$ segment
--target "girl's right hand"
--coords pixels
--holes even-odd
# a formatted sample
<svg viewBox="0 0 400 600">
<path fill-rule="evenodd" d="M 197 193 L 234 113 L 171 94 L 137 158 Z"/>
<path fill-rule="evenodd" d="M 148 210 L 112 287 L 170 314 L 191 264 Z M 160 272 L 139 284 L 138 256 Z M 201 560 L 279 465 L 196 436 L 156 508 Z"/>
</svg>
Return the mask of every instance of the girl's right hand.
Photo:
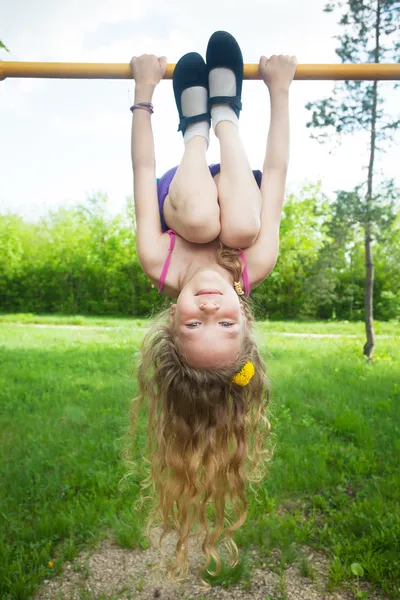
<svg viewBox="0 0 400 600">
<path fill-rule="evenodd" d="M 262 56 L 260 57 L 259 66 L 260 75 L 270 90 L 278 88 L 281 89 L 288 90 L 291 83 L 294 77 L 297 65 L 297 60 L 295 56 L 281 55 L 274 55 L 269 58 Z"/>
<path fill-rule="evenodd" d="M 152 55 L 145 54 L 138 57 L 133 57 L 130 62 L 132 75 L 135 80 L 136 85 L 155 86 L 158 84 L 165 74 L 167 65 L 167 59 L 165 56 L 159 57 Z"/>
</svg>

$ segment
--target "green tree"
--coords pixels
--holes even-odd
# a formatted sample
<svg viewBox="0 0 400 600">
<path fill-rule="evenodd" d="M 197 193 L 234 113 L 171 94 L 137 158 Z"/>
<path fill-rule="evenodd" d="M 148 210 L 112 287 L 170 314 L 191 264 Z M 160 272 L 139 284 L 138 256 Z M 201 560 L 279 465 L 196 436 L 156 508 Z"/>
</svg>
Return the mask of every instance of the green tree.
<svg viewBox="0 0 400 600">
<path fill-rule="evenodd" d="M 164 301 L 142 270 L 137 257 L 135 238 L 129 213 L 111 217 L 107 209 L 107 198 L 98 194 L 82 205 L 69 209 L 60 209 L 52 212 L 38 223 L 30 223 L 15 215 L 0 215 L 0 310 L 44 313 L 126 315 L 139 317 L 150 314 L 159 308 Z"/>
<path fill-rule="evenodd" d="M 383 149 L 383 144 L 393 139 L 393 135 L 400 125 L 400 120 L 395 120 L 382 109 L 384 101 L 382 94 L 378 93 L 378 80 L 372 82 L 364 81 L 347 81 L 336 84 L 330 97 L 314 103 L 307 103 L 306 108 L 312 111 L 312 119 L 306 126 L 320 131 L 314 137 L 322 142 L 332 135 L 332 129 L 339 137 L 344 134 L 365 131 L 369 133 L 369 160 L 366 180 L 352 192 L 351 219 L 360 223 L 364 230 L 365 258 L 365 294 L 364 298 L 366 335 L 367 339 L 363 349 L 364 355 L 371 361 L 375 343 L 373 320 L 374 265 L 372 255 L 372 243 L 374 239 L 374 227 L 380 229 L 386 224 L 393 214 L 393 206 L 383 206 L 382 201 L 393 189 L 393 181 L 381 185 L 380 193 L 374 189 L 374 179 L 375 157 L 376 152 Z M 400 44 L 394 35 L 400 26 L 400 17 L 397 0 L 337 0 L 325 6 L 325 12 L 345 8 L 338 24 L 345 29 L 343 35 L 336 36 L 341 45 L 335 51 L 343 62 L 349 63 L 370 62 L 398 62 L 400 55 Z"/>
<path fill-rule="evenodd" d="M 349 214 L 350 200 L 344 193 L 339 193 L 336 199 L 330 206 L 330 218 L 324 224 L 326 228 L 326 242 L 319 252 L 318 257 L 303 285 L 306 299 L 303 313 L 323 318 L 347 318 L 340 309 L 343 302 L 343 294 L 341 280 L 343 273 L 349 270 L 348 256 L 351 247 L 356 244 L 357 230 L 352 221 Z M 353 292 L 348 286 L 345 293 L 351 296 Z"/>
<path fill-rule="evenodd" d="M 397 213 L 396 219 L 392 227 L 388 228 L 382 232 L 381 238 L 381 242 L 375 250 L 375 261 L 377 265 L 377 273 L 379 274 L 378 289 L 378 293 L 375 305 L 381 319 L 400 319 L 400 213 Z"/>
<path fill-rule="evenodd" d="M 4 44 L 0 39 L 0 49 L 3 49 L 8 52 L 10 51 L 8 49 Z"/>
<path fill-rule="evenodd" d="M 304 284 L 318 259 L 319 253 L 327 241 L 327 223 L 330 213 L 329 204 L 325 196 L 320 192 L 320 183 L 316 185 L 311 184 L 303 187 L 298 194 L 290 194 L 285 203 L 281 220 L 279 257 L 275 269 L 264 283 L 256 289 L 252 296 L 255 306 L 257 318 L 263 319 L 267 317 L 273 319 L 287 318 L 292 319 L 301 316 L 315 316 L 313 310 L 303 310 L 306 299 L 307 291 Z"/>
</svg>

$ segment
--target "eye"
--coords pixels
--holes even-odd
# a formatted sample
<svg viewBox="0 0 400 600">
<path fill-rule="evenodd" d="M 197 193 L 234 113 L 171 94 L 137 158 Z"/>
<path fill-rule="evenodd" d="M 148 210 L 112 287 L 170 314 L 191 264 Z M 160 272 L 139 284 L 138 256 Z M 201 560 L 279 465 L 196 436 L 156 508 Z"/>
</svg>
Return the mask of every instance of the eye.
<svg viewBox="0 0 400 600">
<path fill-rule="evenodd" d="M 194 323 L 190 323 L 186 324 L 186 327 L 194 329 L 195 328 L 197 328 L 195 327 L 201 323 L 198 322 L 192 322 Z"/>
<path fill-rule="evenodd" d="M 228 322 L 220 322 L 221 325 L 225 326 L 230 327 L 234 325 L 234 323 Z"/>
</svg>

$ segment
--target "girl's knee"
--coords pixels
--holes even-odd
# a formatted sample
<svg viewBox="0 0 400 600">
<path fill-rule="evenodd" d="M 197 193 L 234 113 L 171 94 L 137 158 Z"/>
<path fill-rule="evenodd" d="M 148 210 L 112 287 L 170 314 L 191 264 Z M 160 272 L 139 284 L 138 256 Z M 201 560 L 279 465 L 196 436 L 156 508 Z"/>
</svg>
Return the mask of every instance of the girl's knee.
<svg viewBox="0 0 400 600">
<path fill-rule="evenodd" d="M 252 218 L 247 216 L 234 223 L 231 223 L 222 221 L 222 225 L 220 235 L 221 242 L 227 246 L 233 248 L 242 248 L 242 249 L 251 247 L 257 239 L 260 229 L 260 218 L 256 216 Z"/>
<path fill-rule="evenodd" d="M 214 211 L 210 214 L 200 210 L 198 211 L 192 211 L 192 214 L 186 216 L 183 224 L 184 230 L 183 236 L 189 241 L 195 243 L 207 243 L 212 241 L 219 237 L 221 229 L 219 214 L 219 210 Z"/>
<path fill-rule="evenodd" d="M 220 193 L 221 215 L 221 230 L 220 239 L 226 245 L 233 248 L 247 248 L 253 245 L 259 234 L 261 223 L 261 210 L 262 200 L 260 191 L 256 185 L 249 190 L 241 191 L 228 186 L 219 189 Z"/>
</svg>

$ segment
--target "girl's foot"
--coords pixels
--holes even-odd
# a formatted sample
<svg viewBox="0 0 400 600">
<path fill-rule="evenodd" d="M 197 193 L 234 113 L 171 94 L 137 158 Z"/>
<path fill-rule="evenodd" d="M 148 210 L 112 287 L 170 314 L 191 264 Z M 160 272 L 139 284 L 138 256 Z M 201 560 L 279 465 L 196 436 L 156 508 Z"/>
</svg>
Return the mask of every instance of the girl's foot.
<svg viewBox="0 0 400 600">
<path fill-rule="evenodd" d="M 238 119 L 242 108 L 241 97 L 243 77 L 243 58 L 241 50 L 237 42 L 233 36 L 227 32 L 223 31 L 217 31 L 211 37 L 208 44 L 206 56 L 208 73 L 209 93 L 209 100 L 208 107 L 211 113 L 214 132 L 219 122 L 224 120 L 228 120 L 238 126 Z"/>
<path fill-rule="evenodd" d="M 209 143 L 209 132 L 211 120 L 211 116 L 208 108 L 208 76 L 207 65 L 199 53 L 191 52 L 183 56 L 176 65 L 173 75 L 173 84 L 175 99 L 180 119 L 179 124 L 178 131 L 182 131 L 185 145 L 193 136 L 199 135 L 205 138 L 207 142 L 207 148 Z"/>
</svg>

